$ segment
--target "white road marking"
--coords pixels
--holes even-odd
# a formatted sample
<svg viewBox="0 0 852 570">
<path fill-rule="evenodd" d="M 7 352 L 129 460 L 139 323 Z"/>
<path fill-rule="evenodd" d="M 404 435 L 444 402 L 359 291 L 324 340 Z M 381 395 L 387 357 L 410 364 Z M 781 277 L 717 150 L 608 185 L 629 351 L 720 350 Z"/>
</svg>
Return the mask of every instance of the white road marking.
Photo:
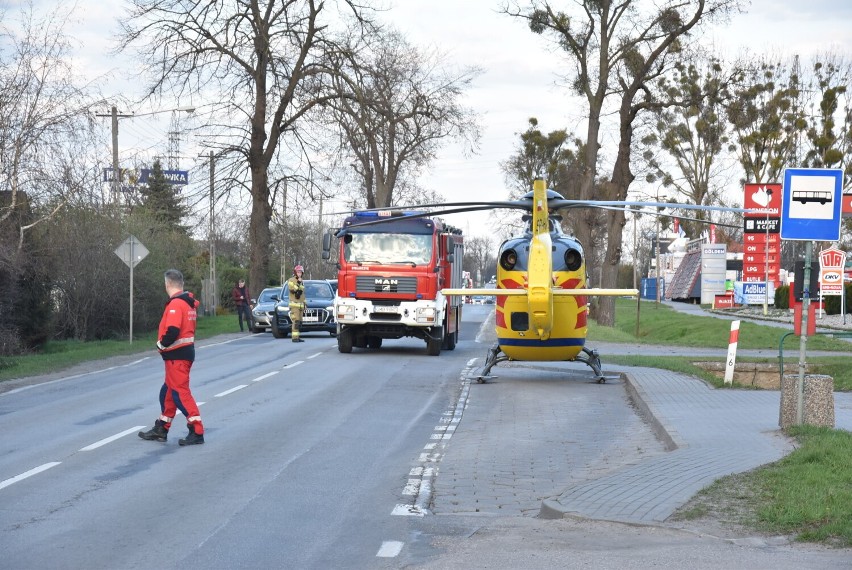
<svg viewBox="0 0 852 570">
<path fill-rule="evenodd" d="M 397 516 L 417 516 L 421 517 L 426 514 L 416 505 L 402 504 L 397 504 L 390 515 Z"/>
<path fill-rule="evenodd" d="M 146 427 L 147 426 L 136 426 L 134 427 L 114 435 L 84 447 L 78 451 L 88 451 L 96 449 L 113 441 L 137 431 Z"/>
<path fill-rule="evenodd" d="M 262 380 L 272 376 L 278 373 L 278 371 L 273 371 L 268 373 L 254 379 L 253 382 L 258 382 Z"/>
<path fill-rule="evenodd" d="M 378 557 L 391 558 L 398 556 L 404 546 L 404 542 L 394 541 L 384 541 L 381 546 L 376 556 Z"/>
<path fill-rule="evenodd" d="M 233 388 L 215 395 L 213 396 L 217 398 L 225 396 L 247 387 L 247 385 L 240 385 Z"/>
<path fill-rule="evenodd" d="M 94 371 L 71 375 L 56 379 L 51 381 L 34 384 L 17 388 L 0 394 L 0 396 L 10 395 L 41 386 L 46 386 L 72 379 L 79 378 L 108 371 L 131 366 L 142 362 L 151 357 L 145 357 L 123 365 L 114 366 Z"/>
<path fill-rule="evenodd" d="M 403 496 L 416 496 L 419 490 L 421 482 L 421 478 L 411 478 L 413 479 L 408 479 L 408 481 L 402 492 Z"/>
<path fill-rule="evenodd" d="M 13 477 L 0 482 L 0 489 L 4 488 L 32 476 L 51 468 L 60 464 L 62 462 L 50 462 Z"/>
<path fill-rule="evenodd" d="M 469 368 L 477 361 L 473 358 L 461 375 L 462 380 L 460 394 L 453 408 L 444 412 L 443 416 L 447 418 L 440 420 L 446 424 L 433 427 L 436 433 L 430 435 L 430 440 L 441 440 L 441 443 L 431 442 L 425 445 L 424 452 L 420 454 L 417 462 L 421 464 L 410 468 L 409 478 L 402 492 L 402 497 L 414 497 L 413 504 L 397 504 L 390 515 L 399 516 L 424 516 L 429 513 L 428 506 L 431 499 L 433 481 L 438 472 L 436 465 L 442 460 L 444 451 L 462 417 L 468 401 L 470 384 L 468 378 Z"/>
<path fill-rule="evenodd" d="M 283 367 L 282 366 L 282 370 L 292 368 L 301 364 L 305 362 L 303 361 L 296 361 L 296 362 L 289 364 Z"/>
<path fill-rule="evenodd" d="M 316 353 L 306 358 L 311 359 L 312 359 L 316 357 L 321 356 L 322 353 L 320 352 L 321 353 Z"/>
</svg>

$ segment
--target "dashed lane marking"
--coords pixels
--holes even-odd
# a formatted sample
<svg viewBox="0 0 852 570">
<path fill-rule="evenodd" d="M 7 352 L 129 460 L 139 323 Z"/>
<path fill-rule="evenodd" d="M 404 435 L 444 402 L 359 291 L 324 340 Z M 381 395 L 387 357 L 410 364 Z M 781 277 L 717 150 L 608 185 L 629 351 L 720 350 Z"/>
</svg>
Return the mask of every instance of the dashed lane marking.
<svg viewBox="0 0 852 570">
<path fill-rule="evenodd" d="M 252 380 L 254 382 L 258 382 L 274 375 L 278 373 L 278 371 L 276 370 L 260 376 Z"/>
<path fill-rule="evenodd" d="M 32 476 L 47 470 L 62 463 L 60 462 L 50 462 L 13 477 L 0 482 L 0 489 L 4 488 Z"/>
<path fill-rule="evenodd" d="M 452 436 L 462 416 L 468 400 L 470 388 L 468 376 L 477 359 L 469 360 L 461 375 L 461 388 L 459 397 L 452 408 L 444 412 L 441 425 L 434 427 L 434 432 L 430 436 L 430 442 L 425 445 L 417 460 L 418 464 L 411 469 L 406 484 L 400 494 L 413 503 L 397 504 L 392 511 L 391 515 L 398 516 L 424 516 L 429 513 L 428 508 L 432 492 L 432 483 L 437 474 L 437 465 L 443 457 L 444 450 Z M 441 443 L 433 442 L 439 439 Z"/>
<path fill-rule="evenodd" d="M 376 555 L 378 557 L 389 558 L 393 558 L 399 555 L 404 545 L 404 542 L 394 541 L 384 541 Z"/>
<path fill-rule="evenodd" d="M 230 394 L 247 387 L 247 385 L 243 384 L 230 389 L 215 395 L 213 396 L 217 398 L 222 397 L 223 397 Z"/>
<path fill-rule="evenodd" d="M 285 370 L 291 368 L 292 368 L 301 364 L 305 362 L 303 361 L 297 361 L 295 362 L 282 367 L 281 370 Z"/>
<path fill-rule="evenodd" d="M 80 449 L 79 451 L 90 451 L 98 448 L 139 430 L 143 429 L 147 426 L 136 426 L 114 435 L 103 439 Z"/>
</svg>

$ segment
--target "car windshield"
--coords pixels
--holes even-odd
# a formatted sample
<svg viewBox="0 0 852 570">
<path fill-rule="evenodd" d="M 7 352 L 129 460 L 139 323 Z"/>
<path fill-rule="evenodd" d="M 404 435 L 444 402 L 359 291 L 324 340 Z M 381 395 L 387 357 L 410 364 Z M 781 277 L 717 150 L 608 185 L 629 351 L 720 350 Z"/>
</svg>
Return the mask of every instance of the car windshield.
<svg viewBox="0 0 852 570">
<path fill-rule="evenodd" d="M 346 236 L 346 242 L 344 248 L 344 258 L 348 263 L 412 264 L 422 265 L 428 264 L 432 256 L 432 236 L 428 234 L 359 233 L 351 233 Z"/>
<path fill-rule="evenodd" d="M 262 291 L 260 296 L 257 303 L 269 303 L 274 302 L 273 296 L 280 296 L 280 291 L 279 287 L 274 289 L 266 289 Z"/>
<path fill-rule="evenodd" d="M 304 281 L 305 297 L 310 300 L 321 299 L 327 299 L 332 300 L 334 297 L 334 293 L 330 284 L 326 281 Z M 286 301 L 289 295 L 289 288 L 285 286 L 283 298 Z"/>
</svg>

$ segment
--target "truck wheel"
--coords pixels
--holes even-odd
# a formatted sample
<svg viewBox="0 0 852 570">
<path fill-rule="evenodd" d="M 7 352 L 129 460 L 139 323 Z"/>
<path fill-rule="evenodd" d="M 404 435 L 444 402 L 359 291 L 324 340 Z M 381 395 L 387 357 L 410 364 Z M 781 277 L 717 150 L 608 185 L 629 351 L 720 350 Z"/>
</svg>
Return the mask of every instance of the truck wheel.
<svg viewBox="0 0 852 570">
<path fill-rule="evenodd" d="M 277 324 L 273 323 L 271 327 L 272 333 L 274 338 L 279 339 L 284 338 L 287 336 L 278 328 Z"/>
<path fill-rule="evenodd" d="M 351 353 L 353 346 L 353 338 L 352 331 L 349 329 L 343 331 L 337 336 L 338 344 L 338 349 L 340 353 Z"/>
<path fill-rule="evenodd" d="M 444 327 L 434 327 L 431 332 L 432 337 L 427 339 L 427 354 L 431 356 L 438 356 L 440 353 L 442 345 L 444 341 L 443 335 Z"/>
<path fill-rule="evenodd" d="M 455 331 L 452 333 L 446 334 L 444 338 L 443 347 L 441 347 L 445 350 L 449 350 L 451 351 L 455 349 L 457 340 L 458 330 L 458 320 L 456 317 L 456 324 Z M 450 327 L 445 327 L 446 331 Z"/>
<path fill-rule="evenodd" d="M 367 339 L 367 346 L 371 349 L 377 349 L 381 348 L 382 344 L 382 338 L 377 336 L 368 336 Z"/>
</svg>

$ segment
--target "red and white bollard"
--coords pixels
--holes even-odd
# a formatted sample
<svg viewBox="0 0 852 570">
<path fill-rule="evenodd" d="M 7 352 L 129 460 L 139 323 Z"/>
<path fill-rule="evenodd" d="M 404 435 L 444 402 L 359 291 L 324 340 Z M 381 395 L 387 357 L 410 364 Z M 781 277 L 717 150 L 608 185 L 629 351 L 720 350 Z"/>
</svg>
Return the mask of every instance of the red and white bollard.
<svg viewBox="0 0 852 570">
<path fill-rule="evenodd" d="M 724 382 L 727 385 L 732 384 L 735 367 L 736 355 L 740 323 L 739 319 L 732 322 L 729 339 L 729 345 L 728 349 Z"/>
</svg>

